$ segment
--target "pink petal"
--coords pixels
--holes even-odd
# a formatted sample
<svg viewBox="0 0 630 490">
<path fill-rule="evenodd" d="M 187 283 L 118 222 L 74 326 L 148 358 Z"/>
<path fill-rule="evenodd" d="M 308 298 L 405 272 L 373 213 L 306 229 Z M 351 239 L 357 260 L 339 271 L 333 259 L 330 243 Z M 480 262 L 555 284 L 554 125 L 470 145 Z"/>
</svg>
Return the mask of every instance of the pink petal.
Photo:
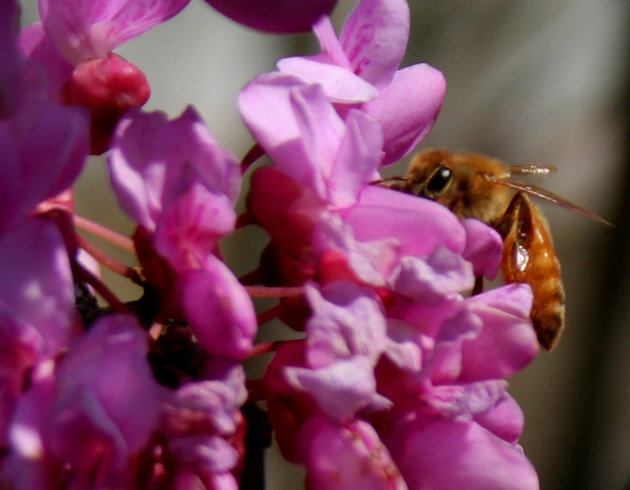
<svg viewBox="0 0 630 490">
<path fill-rule="evenodd" d="M 379 410 L 390 408 L 391 404 L 388 400 L 376 393 L 376 383 L 371 362 L 365 357 L 357 356 L 344 361 L 339 361 L 321 369 L 309 369 L 293 367 L 287 367 L 284 372 L 288 384 L 297 391 L 303 391 L 313 398 L 321 410 L 331 417 L 336 420 L 345 420 L 353 416 L 359 411 L 367 407 Z"/>
<path fill-rule="evenodd" d="M 252 347 L 253 338 L 257 331 L 256 314 L 250 297 L 226 265 L 216 258 L 208 258 L 203 269 L 191 271 L 180 275 L 178 279 L 179 301 L 189 323 L 201 346 L 213 355 L 241 359 L 248 355 Z"/>
<path fill-rule="evenodd" d="M 113 438 L 111 443 L 120 444 L 114 439 L 122 436 L 124 445 L 132 454 L 140 451 L 148 442 L 157 425 L 164 393 L 154 377 L 146 357 L 148 338 L 146 333 L 139 325 L 133 316 L 109 315 L 94 323 L 87 334 L 76 339 L 59 366 L 57 376 L 58 384 L 56 405 L 60 415 L 69 409 L 79 424 L 83 424 L 83 420 L 90 420 L 89 424 L 102 429 Z M 77 440 L 71 440 L 75 436 L 68 435 L 67 444 L 77 444 Z M 78 437 L 82 429 L 80 425 L 72 427 Z M 67 428 L 68 418 L 58 422 Z M 64 452 L 70 447 L 63 448 L 59 445 L 59 451 Z"/>
<path fill-rule="evenodd" d="M 355 104 L 365 102 L 374 98 L 378 95 L 378 90 L 372 85 L 345 68 L 332 64 L 332 60 L 324 59 L 321 54 L 313 57 L 297 57 L 281 59 L 276 63 L 280 72 L 297 77 L 307 83 L 312 84 L 318 83 L 322 85 L 323 89 L 330 101 L 334 103 Z"/>
<path fill-rule="evenodd" d="M 19 320 L 25 322 L 34 327 L 41 336 L 43 341 L 39 355 L 45 357 L 57 355 L 68 344 L 75 317 L 73 281 L 66 249 L 62 238 L 57 227 L 54 223 L 32 218 L 21 223 L 19 227 L 11 228 L 0 235 L 0 276 L 12 279 L 0 282 L 0 298 L 4 304 L 9 305 L 20 315 Z"/>
<path fill-rule="evenodd" d="M 340 281 L 331 283 L 324 287 L 321 293 L 313 286 L 305 285 L 305 294 L 312 313 L 306 325 L 308 350 L 306 356 L 310 368 L 324 367 L 340 360 L 360 356 L 365 357 L 375 364 L 382 353 L 386 336 L 386 324 L 379 301 L 371 290 L 349 282 Z"/>
<path fill-rule="evenodd" d="M 89 2 L 78 0 L 39 0 L 40 13 L 46 33 L 63 56 L 71 63 L 75 65 L 87 59 L 99 57 L 103 58 L 117 46 L 174 16 L 186 6 L 189 0 L 116 0 L 112 1 L 100 0 Z"/>
<path fill-rule="evenodd" d="M 382 132 L 380 126 L 376 121 L 357 110 L 351 110 L 346 119 L 346 132 L 343 137 L 329 183 L 328 188 L 329 203 L 342 208 L 356 203 L 361 189 L 379 177 L 377 171 L 382 155 Z"/>
<path fill-rule="evenodd" d="M 177 271 L 198 267 L 208 253 L 218 245 L 218 241 L 233 230 L 236 222 L 236 214 L 228 197 L 222 194 L 216 195 L 211 193 L 200 184 L 195 184 L 190 190 L 175 201 L 168 204 L 163 213 L 156 229 L 155 244 L 157 251 L 164 257 L 168 259 L 172 267 Z"/>
<path fill-rule="evenodd" d="M 9 130 L 19 153 L 20 163 L 20 180 L 16 183 L 21 193 L 20 202 L 15 204 L 15 213 L 25 215 L 30 212 L 35 205 L 41 201 L 59 194 L 70 186 L 80 173 L 88 151 L 88 121 L 83 112 L 75 108 L 63 107 L 47 101 L 39 104 L 31 104 L 21 110 L 11 121 Z"/>
<path fill-rule="evenodd" d="M 426 256 L 440 243 L 453 252 L 460 253 L 464 249 L 465 233 L 460 221 L 446 208 L 434 202 L 378 186 L 366 186 L 359 197 L 359 205 L 341 213 L 345 220 L 353 227 L 356 240 L 371 241 L 386 238 L 395 238 L 400 242 L 402 255 Z"/>
<path fill-rule="evenodd" d="M 395 162 L 412 150 L 428 133 L 436 119 L 441 107 L 446 85 L 442 73 L 426 64 L 417 64 L 397 71 L 391 83 L 381 90 L 379 97 L 363 104 L 362 110 L 379 121 L 383 128 L 385 141 L 384 146 L 385 156 L 382 165 L 387 165 Z"/>
<path fill-rule="evenodd" d="M 410 488 L 420 488 L 446 490 L 459 490 L 464 488 L 470 490 L 539 490 L 539 484 L 535 470 L 520 449 L 495 436 L 474 422 L 454 422 L 436 417 L 401 426 L 386 442 L 395 461 Z"/>
<path fill-rule="evenodd" d="M 309 187 L 322 197 L 326 196 L 324 179 L 329 177 L 344 129 L 343 122 L 327 99 L 321 87 L 316 85 L 307 85 L 292 76 L 274 73 L 260 76 L 246 86 L 239 95 L 239 108 L 245 124 L 281 171 L 299 183 Z"/>
<path fill-rule="evenodd" d="M 472 263 L 475 276 L 483 276 L 491 280 L 495 278 L 499 269 L 503 252 L 503 241 L 498 232 L 486 224 L 474 219 L 468 219 L 463 221 L 463 225 L 466 231 L 466 246 L 462 256 L 468 261 Z"/>
<path fill-rule="evenodd" d="M 340 42 L 352 65 L 354 73 L 378 88 L 383 88 L 390 83 L 404 54 L 409 34 L 409 8 L 406 0 L 362 0 L 349 16 L 344 24 L 340 37 Z"/>
<path fill-rule="evenodd" d="M 320 45 L 321 52 L 321 56 L 330 60 L 334 64 L 345 69 L 349 72 L 352 72 L 352 66 L 338 39 L 331 21 L 328 16 L 322 16 L 313 26 L 313 31 L 317 38 Z"/>
<path fill-rule="evenodd" d="M 523 412 L 514 399 L 506 392 L 492 409 L 486 412 L 474 415 L 474 420 L 480 425 L 507 442 L 515 445 L 523 430 L 524 424 L 524 416 Z"/>
<path fill-rule="evenodd" d="M 21 30 L 17 41 L 20 52 L 28 58 L 38 63 L 44 67 L 46 72 L 48 97 L 53 100 L 58 101 L 63 84 L 71 78 L 74 66 L 63 57 L 45 34 L 41 21 L 36 21 L 26 26 Z"/>
<path fill-rule="evenodd" d="M 380 441 L 378 435 L 370 425 L 360 421 L 349 424 L 339 425 L 327 421 L 321 417 L 315 417 L 309 421 L 300 434 L 301 447 L 307 470 L 307 486 L 315 490 L 406 490 L 406 486 L 388 452 Z"/>
<path fill-rule="evenodd" d="M 504 378 L 513 374 L 529 364 L 538 351 L 537 337 L 528 315 L 528 305 L 531 305 L 531 291 L 528 285 L 520 284 L 512 284 L 468 299 L 467 304 L 483 322 L 483 328 L 476 338 L 466 341 L 463 346 L 462 372 L 460 379 L 467 381 L 500 378 Z M 520 309 L 520 313 L 514 313 Z"/>
</svg>

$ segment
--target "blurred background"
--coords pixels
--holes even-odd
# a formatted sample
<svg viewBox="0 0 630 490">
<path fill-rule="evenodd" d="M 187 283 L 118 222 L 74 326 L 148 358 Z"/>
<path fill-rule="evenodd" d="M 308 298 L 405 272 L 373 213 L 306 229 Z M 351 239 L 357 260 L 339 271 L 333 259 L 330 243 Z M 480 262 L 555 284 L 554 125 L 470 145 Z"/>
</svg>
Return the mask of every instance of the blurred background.
<svg viewBox="0 0 630 490">
<path fill-rule="evenodd" d="M 563 271 L 567 300 L 567 332 L 553 353 L 542 352 L 530 366 L 511 379 L 511 392 L 524 410 L 526 423 L 521 445 L 539 473 L 542 489 L 630 489 L 630 288 L 629 273 L 630 211 L 628 61 L 630 4 L 620 0 L 411 0 L 411 35 L 403 65 L 426 62 L 443 71 L 448 84 L 442 112 L 432 132 L 420 147 L 445 146 L 490 154 L 511 163 L 552 164 L 559 169 L 543 186 L 597 213 L 616 225 L 612 229 L 553 206 L 541 205 L 549 219 Z M 238 91 L 256 74 L 272 70 L 278 57 L 317 51 L 312 35 L 272 36 L 245 29 L 213 12 L 202 0 L 194 0 L 179 16 L 121 47 L 117 52 L 139 66 L 148 76 L 153 91 L 146 110 L 162 109 L 174 118 L 190 103 L 197 108 L 220 143 L 242 158 L 253 142 L 240 120 L 234 103 Z M 133 232 L 133 224 L 124 218 L 107 188 L 107 176 L 102 160 L 92 160 L 77 186 L 77 212 L 126 234 Z M 237 276 L 254 268 L 264 234 L 238 234 L 222 247 L 234 266 Z M 301 489 L 301 471 L 269 454 L 268 489 Z M 135 299 L 140 293 L 109 274 L 104 279 L 126 299 Z M 332 19 L 338 29 L 356 0 L 340 0 Z M 35 0 L 22 0 L 24 25 L 38 17 Z M 387 174 L 404 174 L 406 160 L 387 170 Z"/>
</svg>

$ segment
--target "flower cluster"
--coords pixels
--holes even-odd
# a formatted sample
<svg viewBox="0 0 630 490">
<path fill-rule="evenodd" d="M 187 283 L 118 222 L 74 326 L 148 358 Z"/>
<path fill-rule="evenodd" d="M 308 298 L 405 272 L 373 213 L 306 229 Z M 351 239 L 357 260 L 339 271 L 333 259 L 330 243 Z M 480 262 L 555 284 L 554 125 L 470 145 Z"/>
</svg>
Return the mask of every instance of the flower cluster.
<svg viewBox="0 0 630 490">
<path fill-rule="evenodd" d="M 10 0 L 0 3 L 0 263 L 3 279 L 0 288 L 0 486 L 18 489 L 232 489 L 249 487 L 256 447 L 248 436 L 258 425 L 243 415 L 264 399 L 268 420 L 286 460 L 306 467 L 308 489 L 538 489 L 537 475 L 517 442 L 523 428 L 523 415 L 503 380 L 529 363 L 539 348 L 529 317 L 533 296 L 527 284 L 513 284 L 470 296 L 476 278 L 496 276 L 504 244 L 496 231 L 475 219 L 462 222 L 441 205 L 377 185 L 380 168 L 408 155 L 430 130 L 441 107 L 446 82 L 439 71 L 423 63 L 399 69 L 409 33 L 409 10 L 405 0 L 360 0 L 337 36 L 327 15 L 335 1 L 309 0 L 298 12 L 286 11 L 290 2 L 207 1 L 243 24 L 279 33 L 312 27 L 322 49 L 319 54 L 279 60 L 276 71 L 255 77 L 239 94 L 238 110 L 257 143 L 242 164 L 214 139 L 193 106 L 171 121 L 164 113 L 140 110 L 150 93 L 147 79 L 135 66 L 111 52 L 116 46 L 177 14 L 188 0 L 39 0 L 41 20 L 16 33 L 17 5 Z M 118 265 L 76 233 L 70 190 L 89 152 L 106 153 L 111 185 L 123 210 L 138 224 L 132 240 L 108 234 L 137 253 L 140 269 Z M 221 258 L 219 241 L 240 226 L 261 226 L 270 237 L 257 270 L 238 280 Z M 100 281 L 95 258 L 145 287 L 143 298 L 125 305 Z M 299 340 L 253 345 L 259 325 L 276 316 L 302 335 Z M 252 172 L 246 214 L 237 218 L 234 208 L 249 161 L 265 152 L 273 162 Z M 262 379 L 246 381 L 241 361 L 264 351 L 274 351 Z M 256 316 L 251 297 L 259 294 L 281 298 L 273 309 Z M 90 287 L 98 291 L 110 306 L 95 307 Z"/>
</svg>

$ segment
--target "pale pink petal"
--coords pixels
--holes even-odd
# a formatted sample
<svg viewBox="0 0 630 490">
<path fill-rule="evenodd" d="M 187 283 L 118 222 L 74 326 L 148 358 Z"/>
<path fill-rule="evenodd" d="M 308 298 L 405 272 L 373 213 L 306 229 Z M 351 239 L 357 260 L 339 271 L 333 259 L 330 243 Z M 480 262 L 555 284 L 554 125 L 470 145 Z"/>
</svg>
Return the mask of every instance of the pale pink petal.
<svg viewBox="0 0 630 490">
<path fill-rule="evenodd" d="M 372 99 L 378 95 L 378 90 L 372 85 L 345 68 L 332 64 L 332 60 L 325 59 L 321 54 L 311 57 L 297 57 L 281 59 L 276 63 L 279 71 L 289 75 L 293 75 L 310 84 L 319 83 L 332 103 L 358 104 Z"/>
<path fill-rule="evenodd" d="M 404 54 L 409 34 L 409 8 L 406 0 L 362 0 L 349 16 L 344 24 L 340 37 L 340 42 L 352 65 L 354 73 L 373 85 L 380 89 L 390 83 Z"/>
<path fill-rule="evenodd" d="M 328 59 L 334 64 L 352 73 L 352 66 L 338 39 L 331 21 L 328 16 L 322 16 L 313 26 L 313 31 L 319 42 L 322 55 Z"/>
<path fill-rule="evenodd" d="M 308 86 L 294 76 L 275 73 L 260 76 L 246 86 L 239 95 L 239 108 L 245 124 L 281 171 L 299 183 L 309 187 L 322 197 L 326 196 L 324 178 L 329 177 L 344 129 L 343 122 L 327 99 L 321 87 L 316 85 Z"/>
</svg>

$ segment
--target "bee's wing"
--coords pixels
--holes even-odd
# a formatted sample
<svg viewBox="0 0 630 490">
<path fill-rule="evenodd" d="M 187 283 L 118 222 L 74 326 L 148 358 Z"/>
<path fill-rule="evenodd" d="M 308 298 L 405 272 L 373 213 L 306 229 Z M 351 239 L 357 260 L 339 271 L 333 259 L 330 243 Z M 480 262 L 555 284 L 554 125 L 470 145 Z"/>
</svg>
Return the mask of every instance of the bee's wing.
<svg viewBox="0 0 630 490">
<path fill-rule="evenodd" d="M 526 175 L 547 176 L 557 171 L 557 168 L 549 165 L 544 165 L 525 164 L 521 165 L 509 165 L 509 171 L 510 175 Z"/>
<path fill-rule="evenodd" d="M 486 175 L 486 179 L 494 183 L 512 188 L 516 190 L 521 191 L 538 198 L 551 202 L 569 210 L 596 221 L 610 226 L 613 225 L 596 214 L 581 207 L 547 190 L 535 185 L 527 183 L 493 177 L 489 175 Z"/>
</svg>

